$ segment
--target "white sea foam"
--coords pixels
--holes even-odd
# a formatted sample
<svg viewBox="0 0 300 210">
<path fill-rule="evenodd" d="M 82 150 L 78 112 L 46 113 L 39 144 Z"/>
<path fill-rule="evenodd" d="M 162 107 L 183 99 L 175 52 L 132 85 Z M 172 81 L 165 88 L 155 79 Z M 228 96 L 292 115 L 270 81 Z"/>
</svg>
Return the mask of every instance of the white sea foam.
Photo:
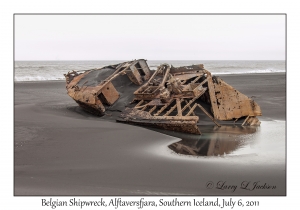
<svg viewBox="0 0 300 210">
<path fill-rule="evenodd" d="M 40 76 L 36 75 L 38 76 L 15 76 L 15 81 L 43 81 L 50 80 L 48 81 L 53 80 L 63 80 L 65 79 L 64 76 Z"/>
<path fill-rule="evenodd" d="M 287 72 L 285 70 L 277 69 L 269 69 L 261 70 L 263 69 L 258 69 L 256 70 L 250 70 L 240 71 L 224 72 L 217 72 L 214 74 L 252 74 L 267 73 L 283 73 Z M 214 73 L 214 71 L 210 71 L 213 73 Z"/>
<path fill-rule="evenodd" d="M 64 80 L 64 74 L 72 70 L 85 70 L 89 69 L 100 68 L 107 65 L 116 64 L 124 61 L 15 61 L 15 68 L 14 81 L 34 81 L 57 80 Z M 204 64 L 205 68 L 206 69 L 217 75 L 226 74 L 243 74 L 266 73 L 282 73 L 286 72 L 285 67 L 285 61 L 199 61 L 161 61 L 154 61 L 148 60 L 147 62 L 150 69 L 155 70 L 160 64 L 165 63 L 169 63 L 175 67 L 191 65 L 196 64 Z"/>
</svg>

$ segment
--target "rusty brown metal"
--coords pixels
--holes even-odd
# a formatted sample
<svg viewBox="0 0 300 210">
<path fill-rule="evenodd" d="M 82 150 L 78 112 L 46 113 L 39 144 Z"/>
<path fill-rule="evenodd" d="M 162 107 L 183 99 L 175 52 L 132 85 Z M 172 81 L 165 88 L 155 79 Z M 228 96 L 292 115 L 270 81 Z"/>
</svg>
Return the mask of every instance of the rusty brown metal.
<svg viewBox="0 0 300 210">
<path fill-rule="evenodd" d="M 67 85 L 66 86 L 67 91 L 69 96 L 75 100 L 81 107 L 90 112 L 97 115 L 104 115 L 106 108 L 112 105 L 119 99 L 120 95 L 118 91 L 113 85 L 113 81 L 118 77 L 125 74 L 134 84 L 139 85 L 148 80 L 151 74 L 149 67 L 144 59 L 140 59 L 138 60 L 130 61 L 115 65 L 108 66 L 98 69 L 93 69 L 89 70 L 79 73 L 75 71 L 69 72 L 65 76 Z"/>
<path fill-rule="evenodd" d="M 132 92 L 133 102 L 128 104 L 132 104 L 131 108 L 126 108 L 116 121 L 135 124 L 160 127 L 160 128 L 182 132 L 200 134 L 198 126 L 200 120 L 195 111 L 201 111 L 213 121 L 216 125 L 221 126 L 217 121 L 230 120 L 237 121 L 237 119 L 245 117 L 243 125 L 259 125 L 260 123 L 256 116 L 262 116 L 261 110 L 257 103 L 250 98 L 238 91 L 218 77 L 212 76 L 210 72 L 204 69 L 204 64 L 180 67 L 174 67 L 168 64 L 162 64 L 154 71 L 150 71 L 145 59 L 140 59 L 109 66 L 98 69 L 94 69 L 81 72 L 72 71 L 65 75 L 66 79 L 66 86 L 69 96 L 73 98 L 81 107 L 94 114 L 100 115 L 104 115 L 106 110 L 117 102 L 120 97 L 120 87 L 113 85 L 115 81 L 128 81 L 136 85 L 136 90 Z M 205 103 L 210 110 L 205 109 L 200 103 Z"/>
<path fill-rule="evenodd" d="M 201 134 L 201 133 L 197 125 L 199 118 L 198 116 L 182 116 L 178 117 L 174 116 L 154 116 L 149 113 L 149 112 L 133 108 L 126 108 L 120 116 L 119 122 L 125 122 L 127 123 L 148 126 L 152 126 L 162 128 L 168 130 L 170 130 L 182 132 L 196 134 Z"/>
</svg>

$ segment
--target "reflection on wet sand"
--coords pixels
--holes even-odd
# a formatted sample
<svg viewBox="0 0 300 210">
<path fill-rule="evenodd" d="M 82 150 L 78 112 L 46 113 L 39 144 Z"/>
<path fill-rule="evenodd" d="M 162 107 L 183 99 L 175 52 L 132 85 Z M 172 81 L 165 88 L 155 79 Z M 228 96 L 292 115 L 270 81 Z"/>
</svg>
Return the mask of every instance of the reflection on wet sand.
<svg viewBox="0 0 300 210">
<path fill-rule="evenodd" d="M 203 156 L 216 156 L 220 155 L 229 154 L 234 151 L 243 146 L 250 143 L 249 138 L 243 138 L 248 135 L 256 132 L 258 128 L 249 126 L 246 127 L 234 125 L 224 125 L 221 127 L 216 126 L 214 127 L 208 127 L 203 135 L 183 135 L 178 133 L 176 136 L 182 139 L 181 141 L 169 145 L 168 147 L 177 153 L 188 155 Z"/>
</svg>

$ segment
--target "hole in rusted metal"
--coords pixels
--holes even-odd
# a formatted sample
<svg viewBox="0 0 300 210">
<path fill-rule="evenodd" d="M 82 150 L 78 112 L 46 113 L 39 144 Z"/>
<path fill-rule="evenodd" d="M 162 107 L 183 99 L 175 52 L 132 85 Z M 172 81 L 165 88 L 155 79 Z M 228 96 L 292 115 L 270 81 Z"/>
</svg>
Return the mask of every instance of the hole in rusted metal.
<svg viewBox="0 0 300 210">
<path fill-rule="evenodd" d="M 135 66 L 140 74 L 141 76 L 145 76 L 146 75 L 139 63 L 138 62 Z"/>
<path fill-rule="evenodd" d="M 104 93 L 100 93 L 98 96 L 98 98 L 99 98 L 103 105 L 105 105 L 109 106 L 110 104 L 108 102 L 106 98 L 103 94 Z"/>
</svg>

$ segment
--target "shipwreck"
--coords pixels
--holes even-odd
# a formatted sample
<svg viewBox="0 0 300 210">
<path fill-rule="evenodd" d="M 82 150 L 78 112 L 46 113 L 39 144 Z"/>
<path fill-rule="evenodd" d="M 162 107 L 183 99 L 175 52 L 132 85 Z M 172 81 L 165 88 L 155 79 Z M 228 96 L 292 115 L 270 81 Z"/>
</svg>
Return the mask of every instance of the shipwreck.
<svg viewBox="0 0 300 210">
<path fill-rule="evenodd" d="M 201 134 L 199 127 L 201 122 L 197 113 L 201 112 L 210 118 L 210 120 L 218 126 L 222 126 L 220 121 L 236 121 L 244 117 L 243 126 L 251 125 L 256 126 L 261 124 L 257 117 L 262 115 L 261 109 L 255 101 L 238 91 L 218 77 L 212 75 L 209 71 L 205 69 L 203 64 L 179 67 L 174 67 L 169 64 L 162 64 L 155 70 L 150 70 L 146 60 L 140 59 L 107 66 L 97 69 L 93 69 L 82 71 L 71 71 L 64 75 L 66 79 L 66 87 L 68 95 L 76 101 L 80 107 L 93 114 L 102 116 L 121 99 L 123 109 L 116 121 L 120 122 L 148 126 L 153 126 L 169 130 L 194 134 Z M 122 98 L 125 89 L 130 92 L 127 96 Z"/>
</svg>

